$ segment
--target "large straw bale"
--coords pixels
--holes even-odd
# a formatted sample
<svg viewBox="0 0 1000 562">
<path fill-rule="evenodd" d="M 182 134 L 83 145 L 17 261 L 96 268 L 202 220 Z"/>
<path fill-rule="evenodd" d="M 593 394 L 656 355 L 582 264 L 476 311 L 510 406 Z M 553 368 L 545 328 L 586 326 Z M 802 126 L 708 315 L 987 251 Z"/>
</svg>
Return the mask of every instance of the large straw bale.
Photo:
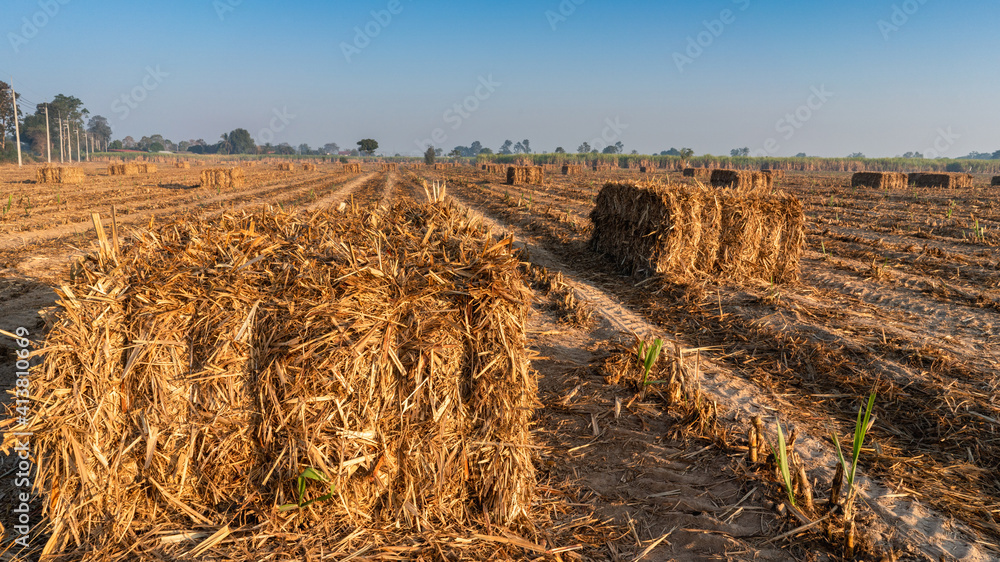
<svg viewBox="0 0 1000 562">
<path fill-rule="evenodd" d="M 534 479 L 530 429 L 536 401 L 536 381 L 527 364 L 525 326 L 531 299 L 509 241 L 498 242 L 451 207 L 441 204 L 401 204 L 388 211 L 323 211 L 309 216 L 267 211 L 202 220 L 179 220 L 151 232 L 141 232 L 117 254 L 110 243 L 75 267 L 75 283 L 59 290 L 58 312 L 31 382 L 38 409 L 23 430 L 31 433 L 50 560 L 191 559 L 234 560 L 342 559 L 367 544 L 397 546 L 426 542 L 442 531 L 522 522 L 532 502 Z M 309 507 L 282 512 L 277 506 L 296 501 L 295 481 L 308 467 L 329 477 L 334 495 Z M 306 500 L 328 492 L 329 487 L 308 480 Z"/>
<path fill-rule="evenodd" d="M 108 169 L 110 175 L 134 175 L 151 173 L 155 173 L 157 170 L 157 165 L 146 162 L 130 162 L 128 163 L 123 163 L 111 164 Z"/>
<path fill-rule="evenodd" d="M 993 176 L 991 182 L 991 186 L 1000 186 L 1000 176 Z"/>
<path fill-rule="evenodd" d="M 398 171 L 398 163 L 383 163 L 379 165 L 382 172 L 393 172 Z"/>
<path fill-rule="evenodd" d="M 684 169 L 682 173 L 683 177 L 690 177 L 695 178 L 701 181 L 707 181 L 711 178 L 713 170 L 708 168 L 697 168 L 689 167 Z"/>
<path fill-rule="evenodd" d="M 303 167 L 303 171 L 316 171 L 317 167 L 318 166 L 314 163 L 305 163 L 301 166 Z"/>
<path fill-rule="evenodd" d="M 732 170 L 716 169 L 711 172 L 710 181 L 714 187 L 733 189 L 739 192 L 749 193 L 756 192 L 769 192 L 773 187 L 773 176 L 759 171 L 741 170 Z"/>
<path fill-rule="evenodd" d="M 795 198 L 786 194 L 751 194 L 694 186 L 626 183 L 608 183 L 601 189 L 591 216 L 594 227 L 591 243 L 595 250 L 611 255 L 629 271 L 666 274 L 679 276 L 708 275 L 722 278 L 745 279 L 753 278 L 776 282 L 792 282 L 798 279 L 800 258 L 804 245 L 804 215 L 801 203 Z"/>
<path fill-rule="evenodd" d="M 239 167 L 231 167 L 229 168 L 206 168 L 201 171 L 201 186 L 206 187 L 233 188 L 243 187 L 245 184 L 245 173 L 243 168 Z"/>
<path fill-rule="evenodd" d="M 908 182 L 908 178 L 906 174 L 898 172 L 857 172 L 853 174 L 851 182 L 852 187 L 865 187 L 881 189 L 901 189 L 907 187 Z"/>
<path fill-rule="evenodd" d="M 176 162 L 174 167 L 181 169 L 189 169 L 192 165 L 188 162 Z"/>
<path fill-rule="evenodd" d="M 973 188 L 974 177 L 970 174 L 964 173 L 911 173 L 909 177 L 909 183 L 911 187 L 942 188 L 948 189 Z"/>
<path fill-rule="evenodd" d="M 561 171 L 562 175 L 574 175 L 578 174 L 582 171 L 583 167 L 580 165 L 575 165 L 567 164 L 562 166 Z"/>
<path fill-rule="evenodd" d="M 74 184 L 82 183 L 85 178 L 85 173 L 82 168 L 72 167 L 60 167 L 47 166 L 36 169 L 36 183 L 43 183 Z"/>
<path fill-rule="evenodd" d="M 512 166 L 507 168 L 507 185 L 534 184 L 542 184 L 544 175 L 543 170 L 540 166 Z"/>
<path fill-rule="evenodd" d="M 343 171 L 351 173 L 361 173 L 362 168 L 360 163 L 349 163 L 343 165 Z"/>
<path fill-rule="evenodd" d="M 290 162 L 282 162 L 278 164 L 277 169 L 280 171 L 295 171 L 295 164 Z"/>
</svg>

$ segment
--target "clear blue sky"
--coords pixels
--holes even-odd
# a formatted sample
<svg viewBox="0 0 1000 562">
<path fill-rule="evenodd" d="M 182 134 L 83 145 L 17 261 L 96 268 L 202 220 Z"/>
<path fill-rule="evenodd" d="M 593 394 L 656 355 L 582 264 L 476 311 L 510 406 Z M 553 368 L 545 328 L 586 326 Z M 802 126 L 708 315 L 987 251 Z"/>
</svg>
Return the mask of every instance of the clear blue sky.
<svg viewBox="0 0 1000 562">
<path fill-rule="evenodd" d="M 569 149 L 603 136 L 645 154 L 685 145 L 700 153 L 722 154 L 745 145 L 757 154 L 843 156 L 859 150 L 869 156 L 890 156 L 937 147 L 947 158 L 1000 149 L 1000 33 L 1000 3 L 959 0 L 847 0 L 839 2 L 766 2 L 762 0 L 719 0 L 708 2 L 573 0 L 482 2 L 356 0 L 349 2 L 234 0 L 181 0 L 170 2 L 55 0 L 3 0 L 0 72 L 29 102 L 40 103 L 60 93 L 80 97 L 91 113 L 108 117 L 116 138 L 160 134 L 175 142 L 200 138 L 212 143 L 223 133 L 242 126 L 260 141 L 354 146 L 360 138 L 375 137 L 384 152 L 411 154 L 436 133 L 446 151 L 476 140 L 495 150 L 506 139 L 530 139 L 533 150 Z"/>
</svg>

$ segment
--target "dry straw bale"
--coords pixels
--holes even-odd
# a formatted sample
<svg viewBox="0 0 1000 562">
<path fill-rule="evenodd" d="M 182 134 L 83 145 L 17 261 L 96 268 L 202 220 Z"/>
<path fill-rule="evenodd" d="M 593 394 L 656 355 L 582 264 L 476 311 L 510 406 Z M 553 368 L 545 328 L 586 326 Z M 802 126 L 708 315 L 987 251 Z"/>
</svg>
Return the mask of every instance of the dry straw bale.
<svg viewBox="0 0 1000 562">
<path fill-rule="evenodd" d="M 994 176 L 993 178 L 992 176 L 991 186 L 1000 186 L 1000 176 Z"/>
<path fill-rule="evenodd" d="M 786 194 L 751 194 L 698 186 L 622 183 L 608 183 L 602 188 L 590 217 L 594 225 L 591 243 L 595 250 L 611 255 L 628 270 L 684 276 L 709 275 L 722 278 L 743 279 L 753 278 L 776 282 L 793 282 L 799 278 L 799 261 L 804 245 L 804 215 L 801 203 L 795 198 Z"/>
<path fill-rule="evenodd" d="M 229 168 L 206 168 L 201 171 L 201 187 L 237 188 L 245 186 L 245 173 L 242 167 L 231 167 Z"/>
<path fill-rule="evenodd" d="M 157 165 L 144 162 L 132 162 L 130 163 L 121 163 L 109 165 L 109 175 L 133 175 L 153 173 L 157 172 Z"/>
<path fill-rule="evenodd" d="M 394 172 L 398 170 L 398 163 L 382 163 L 380 166 L 380 170 L 383 172 Z"/>
<path fill-rule="evenodd" d="M 191 166 L 189 162 L 177 162 L 176 164 L 175 162 L 175 167 L 181 169 L 189 169 Z"/>
<path fill-rule="evenodd" d="M 305 163 L 301 166 L 303 166 L 303 171 L 316 171 L 317 167 L 317 165 L 313 163 Z"/>
<path fill-rule="evenodd" d="M 489 173 L 493 173 L 506 174 L 508 166 L 499 164 L 487 164 L 482 168 Z"/>
<path fill-rule="evenodd" d="M 649 173 L 653 171 L 653 168 L 650 166 L 640 166 L 639 169 L 640 173 Z"/>
<path fill-rule="evenodd" d="M 741 192 L 769 192 L 773 187 L 773 176 L 759 171 L 739 170 L 723 170 L 717 169 L 712 171 L 710 178 L 711 184 L 715 187 L 732 189 Z"/>
<path fill-rule="evenodd" d="M 360 163 L 351 163 L 343 165 L 343 171 L 351 173 L 361 173 L 362 169 Z"/>
<path fill-rule="evenodd" d="M 705 181 L 710 180 L 713 170 L 708 168 L 695 168 L 689 167 L 684 169 L 682 173 L 683 177 L 690 177 L 695 178 L 699 180 Z"/>
<path fill-rule="evenodd" d="M 278 164 L 277 169 L 280 171 L 295 171 L 295 164 L 290 162 L 282 162 Z"/>
<path fill-rule="evenodd" d="M 507 168 L 507 179 L 506 183 L 509 185 L 534 184 L 542 184 L 544 175 L 543 170 L 540 166 L 512 166 Z"/>
<path fill-rule="evenodd" d="M 76 267 L 76 283 L 59 290 L 58 312 L 31 382 L 39 404 L 25 431 L 31 431 L 49 550 L 56 560 L 177 559 L 217 532 L 222 538 L 193 559 L 231 560 L 306 559 L 305 550 L 343 559 L 345 543 L 395 545 L 433 539 L 427 532 L 524 522 L 534 493 L 531 426 L 538 388 L 527 361 L 525 328 L 531 297 L 509 241 L 498 242 L 447 204 L 401 204 L 388 211 L 324 211 L 308 216 L 266 211 L 202 220 L 181 220 L 138 236 L 117 254 L 110 243 Z M 335 486 L 333 497 L 305 509 L 280 512 L 276 507 L 295 500 L 295 480 L 307 467 L 324 473 Z M 314 482 L 308 486 L 306 500 L 329 491 Z"/>
<path fill-rule="evenodd" d="M 909 177 L 909 183 L 911 187 L 944 188 L 950 189 L 963 188 L 972 188 L 974 179 L 971 174 L 963 173 L 911 173 Z"/>
<path fill-rule="evenodd" d="M 47 166 L 36 169 L 36 183 L 43 183 L 74 184 L 82 183 L 85 178 L 85 173 L 82 168 L 70 167 L 58 167 Z"/>
<path fill-rule="evenodd" d="M 562 175 L 575 175 L 581 172 L 583 168 L 581 165 L 571 165 L 567 164 L 562 166 L 561 171 Z"/>
<path fill-rule="evenodd" d="M 908 178 L 906 174 L 898 172 L 858 172 L 852 175 L 851 183 L 852 187 L 865 187 L 883 189 L 901 189 L 907 187 L 908 182 Z"/>
</svg>

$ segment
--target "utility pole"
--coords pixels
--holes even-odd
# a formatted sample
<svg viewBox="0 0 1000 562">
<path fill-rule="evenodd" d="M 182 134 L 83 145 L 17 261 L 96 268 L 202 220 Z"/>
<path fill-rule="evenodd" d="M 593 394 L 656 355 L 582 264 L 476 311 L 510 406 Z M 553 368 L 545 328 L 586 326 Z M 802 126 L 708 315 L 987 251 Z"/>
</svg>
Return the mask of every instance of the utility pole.
<svg viewBox="0 0 1000 562">
<path fill-rule="evenodd" d="M 61 117 L 61 111 L 57 111 L 57 121 L 59 133 L 60 153 L 60 163 L 64 163 L 64 154 L 63 129 Z"/>
<path fill-rule="evenodd" d="M 46 126 L 46 135 L 47 141 L 46 145 L 47 151 L 47 160 L 50 165 L 51 163 L 51 143 L 50 134 L 49 119 L 48 104 L 45 104 Z"/>
<path fill-rule="evenodd" d="M 11 78 L 11 91 L 14 113 L 15 135 L 15 139 L 17 147 L 18 159 L 18 166 L 22 167 L 22 159 L 20 143 L 19 128 L 19 119 L 15 93 L 13 89 L 13 81 Z"/>
</svg>

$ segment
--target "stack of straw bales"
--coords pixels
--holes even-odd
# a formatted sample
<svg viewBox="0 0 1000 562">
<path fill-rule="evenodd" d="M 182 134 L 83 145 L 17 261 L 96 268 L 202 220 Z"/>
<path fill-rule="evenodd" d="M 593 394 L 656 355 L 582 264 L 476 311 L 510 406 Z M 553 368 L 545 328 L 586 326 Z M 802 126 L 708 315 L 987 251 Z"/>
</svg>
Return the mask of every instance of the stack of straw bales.
<svg viewBox="0 0 1000 562">
<path fill-rule="evenodd" d="M 771 175 L 773 179 L 778 180 L 785 178 L 785 170 L 779 169 L 774 169 L 763 167 L 761 171 L 767 173 Z"/>
<path fill-rule="evenodd" d="M 653 171 L 653 170 L 652 166 L 640 166 L 639 169 L 640 173 L 649 173 Z"/>
<path fill-rule="evenodd" d="M 948 189 L 969 188 L 973 187 L 974 178 L 971 174 L 963 173 L 911 173 L 909 176 L 909 183 L 911 187 L 944 188 Z"/>
<path fill-rule="evenodd" d="M 532 501 L 534 485 L 531 428 L 537 388 L 527 360 L 525 328 L 531 295 L 509 241 L 499 243 L 453 208 L 441 203 L 397 206 L 388 211 L 324 211 L 307 217 L 267 211 L 223 216 L 210 222 L 183 219 L 123 244 L 120 253 L 102 237 L 101 252 L 78 264 L 75 284 L 60 290 L 56 321 L 45 342 L 43 364 L 32 373 L 37 410 L 24 430 L 30 431 L 48 543 L 45 548 L 54 560 L 173 559 L 252 560 L 337 558 L 363 547 L 425 543 L 442 531 L 523 522 Z M 282 511 L 279 506 L 297 503 L 296 480 L 308 469 L 329 479 L 329 484 L 305 479 L 305 501 L 333 493 L 312 506 Z"/>
<path fill-rule="evenodd" d="M 711 178 L 713 170 L 709 168 L 695 168 L 689 167 L 684 169 L 682 173 L 683 177 L 690 177 L 698 179 L 700 181 L 707 181 Z"/>
<path fill-rule="evenodd" d="M 343 165 L 343 171 L 351 173 L 361 173 L 362 167 L 360 163 L 351 163 Z"/>
<path fill-rule="evenodd" d="M 143 162 L 133 162 L 131 163 L 121 163 L 109 165 L 109 175 L 132 175 L 154 173 L 158 170 L 156 165 Z"/>
<path fill-rule="evenodd" d="M 759 171 L 739 170 L 717 170 L 712 171 L 710 179 L 711 183 L 714 187 L 725 188 L 747 193 L 756 192 L 765 192 L 770 191 L 773 187 L 773 176 Z"/>
<path fill-rule="evenodd" d="M 583 168 L 581 165 L 572 165 L 568 164 L 562 166 L 561 171 L 562 175 L 575 175 L 581 172 Z"/>
<path fill-rule="evenodd" d="M 189 162 L 176 162 L 174 167 L 181 169 L 189 169 L 191 166 Z"/>
<path fill-rule="evenodd" d="M 82 168 L 70 167 L 57 167 L 47 166 L 36 169 L 36 183 L 43 183 L 74 184 L 83 183 L 86 174 Z"/>
<path fill-rule="evenodd" d="M 795 198 L 786 194 L 752 194 L 696 186 L 622 183 L 608 183 L 602 188 L 590 217 L 594 226 L 591 243 L 595 250 L 611 255 L 628 270 L 633 272 L 660 273 L 679 276 L 704 275 L 733 279 L 759 279 L 775 282 L 793 282 L 799 278 L 799 261 L 804 245 L 804 215 L 801 203 Z"/>
<path fill-rule="evenodd" d="M 540 166 L 512 166 L 507 169 L 507 179 L 506 183 L 509 185 L 532 184 L 542 184 L 544 175 L 543 170 Z"/>
<path fill-rule="evenodd" d="M 305 163 L 301 166 L 303 166 L 303 171 L 316 171 L 317 167 L 318 166 L 314 163 Z"/>
<path fill-rule="evenodd" d="M 883 189 L 901 189 L 907 187 L 908 182 L 908 178 L 906 174 L 898 172 L 858 172 L 852 175 L 851 183 L 852 187 L 865 187 Z"/>
<path fill-rule="evenodd" d="M 394 172 L 398 170 L 398 163 L 383 163 L 379 166 L 382 172 Z"/>
<path fill-rule="evenodd" d="M 991 181 L 991 186 L 1000 186 L 1000 176 L 994 176 Z"/>
<path fill-rule="evenodd" d="M 447 163 L 435 163 L 434 166 L 434 170 L 444 170 L 450 167 L 451 165 Z"/>
<path fill-rule="evenodd" d="M 602 163 L 596 163 L 592 165 L 592 171 L 611 171 L 614 166 L 610 164 Z"/>
<path fill-rule="evenodd" d="M 233 167 L 229 168 L 206 168 L 201 171 L 201 187 L 207 187 L 232 188 L 244 187 L 245 183 L 245 173 L 242 167 Z"/>
<path fill-rule="evenodd" d="M 282 162 L 278 164 L 277 169 L 280 171 L 295 171 L 295 164 L 290 162 Z"/>
<path fill-rule="evenodd" d="M 490 173 L 495 173 L 506 174 L 508 166 L 499 164 L 483 164 L 483 169 Z"/>
</svg>

